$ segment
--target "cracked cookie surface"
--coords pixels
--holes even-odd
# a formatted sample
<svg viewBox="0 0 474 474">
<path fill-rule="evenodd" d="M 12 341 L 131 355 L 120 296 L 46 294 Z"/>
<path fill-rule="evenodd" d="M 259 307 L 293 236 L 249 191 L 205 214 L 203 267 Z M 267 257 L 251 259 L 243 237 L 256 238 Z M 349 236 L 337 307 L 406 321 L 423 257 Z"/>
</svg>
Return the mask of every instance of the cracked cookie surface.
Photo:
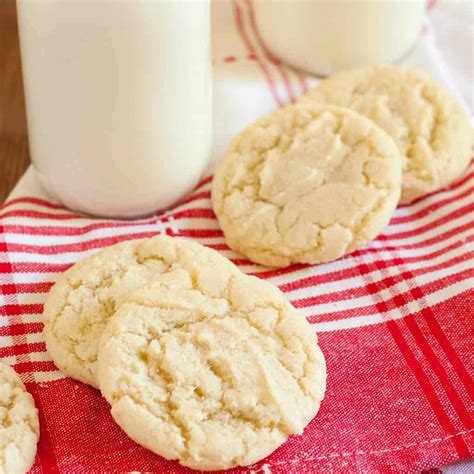
<svg viewBox="0 0 474 474">
<path fill-rule="evenodd" d="M 13 474 L 27 472 L 33 464 L 35 458 L 39 433 L 39 427 L 38 414 L 33 399 L 26 389 L 20 378 L 13 369 L 0 362 L 0 474 Z"/>
<path fill-rule="evenodd" d="M 192 272 L 196 272 L 199 266 L 205 266 L 210 272 L 217 266 L 226 267 L 237 270 L 232 263 L 216 252 L 190 241 L 160 235 L 149 239 L 131 240 L 105 248 L 77 263 L 62 275 L 50 292 L 43 311 L 44 334 L 48 352 L 59 369 L 65 374 L 90 385 L 98 387 L 96 372 L 98 344 L 101 335 L 108 321 L 115 311 L 133 290 L 149 281 L 159 274 L 183 265 Z"/>
<path fill-rule="evenodd" d="M 380 128 L 368 119 L 347 109 L 303 104 L 289 106 L 259 120 L 237 136 L 231 144 L 227 155 L 215 174 L 212 193 L 213 206 L 229 246 L 245 255 L 252 261 L 269 266 L 282 267 L 296 262 L 313 264 L 334 260 L 360 247 L 377 236 L 390 219 L 400 197 L 402 159 L 393 140 Z"/>
<path fill-rule="evenodd" d="M 231 271 L 223 267 L 214 275 L 203 267 L 194 275 L 182 268 L 157 276 L 153 282 L 136 291 L 118 310 L 103 333 L 99 347 L 98 370 L 101 391 L 110 404 L 114 419 L 134 441 L 168 459 L 177 459 L 181 464 L 196 469 L 213 470 L 251 464 L 267 456 L 285 441 L 290 434 L 300 434 L 317 412 L 325 391 L 326 373 L 324 357 L 317 343 L 316 335 L 305 318 L 296 311 L 278 289 L 258 278 Z"/>
<path fill-rule="evenodd" d="M 329 104 L 350 108 L 370 118 L 391 135 L 405 158 L 405 165 L 402 186 L 401 203 L 408 203 L 424 195 L 440 189 L 450 184 L 461 175 L 469 164 L 471 153 L 472 128 L 469 118 L 455 97 L 445 88 L 437 84 L 424 74 L 406 67 L 388 66 L 361 68 L 346 71 L 333 75 L 303 97 L 302 102 Z"/>
</svg>

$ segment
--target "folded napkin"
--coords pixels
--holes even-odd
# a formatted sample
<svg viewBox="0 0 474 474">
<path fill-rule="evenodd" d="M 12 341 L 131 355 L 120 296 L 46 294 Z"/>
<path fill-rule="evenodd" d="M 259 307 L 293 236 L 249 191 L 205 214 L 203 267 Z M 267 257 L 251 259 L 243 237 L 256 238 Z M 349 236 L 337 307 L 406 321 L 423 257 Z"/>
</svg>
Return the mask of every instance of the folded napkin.
<svg viewBox="0 0 474 474">
<path fill-rule="evenodd" d="M 53 202 L 36 182 L 33 170 L 28 171 L 0 211 L 0 358 L 19 372 L 39 408 L 41 432 L 34 472 L 185 472 L 190 471 L 147 451 L 133 442 L 113 423 L 108 406 L 97 390 L 61 375 L 49 357 L 43 342 L 41 312 L 47 293 L 57 276 L 78 260 L 102 247 L 127 239 L 150 236 L 160 232 L 191 239 L 220 251 L 244 270 L 278 285 L 318 332 L 321 346 L 327 358 L 328 382 L 327 395 L 316 418 L 309 424 L 303 436 L 291 437 L 278 451 L 254 466 L 232 472 L 296 473 L 303 472 L 414 472 L 470 458 L 474 451 L 473 401 L 474 297 L 473 247 L 474 233 L 474 165 L 452 187 L 400 208 L 382 235 L 363 249 L 334 262 L 317 266 L 297 265 L 277 271 L 254 265 L 228 249 L 210 205 L 211 176 L 204 179 L 193 193 L 173 209 L 144 219 L 123 221 L 97 219 L 78 215 Z M 215 85 L 215 145 L 209 174 L 234 134 L 262 114 L 295 99 L 317 81 L 293 71 L 268 56 L 257 31 L 250 1 L 214 1 L 213 18 Z M 455 82 L 457 61 L 444 62 L 445 49 L 437 45 L 431 21 L 428 17 L 419 43 L 406 62 L 428 72 L 433 77 L 469 94 L 470 77 Z M 442 12 L 451 8 L 443 4 L 433 9 L 434 23 L 443 29 Z M 456 54 L 461 44 L 451 45 Z"/>
</svg>

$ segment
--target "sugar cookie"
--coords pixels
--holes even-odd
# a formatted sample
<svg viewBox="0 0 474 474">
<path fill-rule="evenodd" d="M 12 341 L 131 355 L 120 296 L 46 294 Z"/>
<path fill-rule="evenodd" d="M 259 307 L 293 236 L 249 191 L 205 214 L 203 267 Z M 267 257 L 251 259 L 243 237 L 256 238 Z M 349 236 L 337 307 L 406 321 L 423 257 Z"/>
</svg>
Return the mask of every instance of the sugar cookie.
<svg viewBox="0 0 474 474">
<path fill-rule="evenodd" d="M 263 280 L 221 267 L 215 275 L 203 265 L 194 275 L 183 269 L 160 275 L 150 284 L 136 291 L 117 311 L 101 337 L 98 360 L 98 375 L 102 393 L 109 402 L 114 419 L 134 441 L 168 459 L 177 459 L 181 464 L 195 469 L 208 470 L 224 469 L 251 464 L 267 456 L 285 441 L 290 434 L 300 434 L 317 412 L 325 390 L 326 373 L 324 357 L 318 346 L 316 335 L 306 320 L 287 301 L 279 290 Z"/>
<path fill-rule="evenodd" d="M 378 235 L 390 219 L 399 199 L 401 182 L 401 157 L 394 142 L 382 129 L 366 118 L 347 109 L 309 105 L 293 105 L 281 109 L 272 115 L 262 118 L 238 135 L 230 146 L 227 156 L 215 174 L 212 194 L 213 206 L 229 246 L 245 255 L 252 261 L 266 265 L 281 267 L 298 262 L 314 264 L 334 260 L 360 247 Z"/>
<path fill-rule="evenodd" d="M 45 326 L 44 333 L 48 352 L 59 369 L 65 374 L 90 385 L 97 387 L 96 370 L 97 355 L 99 339 L 110 317 L 131 291 L 147 282 L 157 275 L 184 264 L 193 273 L 201 265 L 211 271 L 215 265 L 234 268 L 233 264 L 216 252 L 193 242 L 166 236 L 157 236 L 151 239 L 133 240 L 108 247 L 77 263 L 62 275 L 52 289 L 45 304 L 43 316 Z"/>
<path fill-rule="evenodd" d="M 0 362 L 0 474 L 15 474 L 27 472 L 32 466 L 34 462 L 39 436 L 39 427 L 38 414 L 32 397 L 27 391 L 20 378 L 12 368 Z"/>
<path fill-rule="evenodd" d="M 440 189 L 450 184 L 463 173 L 470 161 L 471 152 L 472 127 L 468 116 L 458 102 L 447 89 L 437 84 L 423 73 L 405 67 L 387 66 L 348 70 L 330 77 L 304 96 L 303 102 L 330 104 L 350 108 L 368 117 L 384 129 L 396 142 L 401 152 L 406 158 L 402 187 L 401 203 L 408 203 L 424 195 Z"/>
</svg>

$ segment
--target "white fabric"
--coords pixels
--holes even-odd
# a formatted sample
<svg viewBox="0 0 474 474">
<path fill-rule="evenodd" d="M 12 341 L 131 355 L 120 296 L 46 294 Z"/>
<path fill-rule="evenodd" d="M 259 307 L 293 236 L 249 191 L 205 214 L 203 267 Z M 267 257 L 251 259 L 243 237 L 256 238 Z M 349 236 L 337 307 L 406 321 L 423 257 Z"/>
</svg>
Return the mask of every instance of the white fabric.
<svg viewBox="0 0 474 474">
<path fill-rule="evenodd" d="M 463 96 L 471 112 L 474 112 L 473 94 L 474 56 L 474 3 L 470 0 L 444 0 L 436 4 L 429 15 L 439 53 L 443 60 L 443 65 L 452 77 L 453 84 Z"/>
</svg>

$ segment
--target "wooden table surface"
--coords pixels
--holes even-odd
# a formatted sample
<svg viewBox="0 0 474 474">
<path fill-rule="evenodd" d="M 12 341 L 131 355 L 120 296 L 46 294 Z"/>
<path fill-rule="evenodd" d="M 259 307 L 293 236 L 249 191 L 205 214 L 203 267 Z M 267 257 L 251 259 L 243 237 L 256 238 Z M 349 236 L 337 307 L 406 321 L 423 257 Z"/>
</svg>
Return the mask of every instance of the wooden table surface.
<svg viewBox="0 0 474 474">
<path fill-rule="evenodd" d="M 29 161 L 23 91 L 16 17 L 15 0 L 0 0 L 0 204 L 3 203 L 8 194 L 28 166 Z"/>
</svg>

